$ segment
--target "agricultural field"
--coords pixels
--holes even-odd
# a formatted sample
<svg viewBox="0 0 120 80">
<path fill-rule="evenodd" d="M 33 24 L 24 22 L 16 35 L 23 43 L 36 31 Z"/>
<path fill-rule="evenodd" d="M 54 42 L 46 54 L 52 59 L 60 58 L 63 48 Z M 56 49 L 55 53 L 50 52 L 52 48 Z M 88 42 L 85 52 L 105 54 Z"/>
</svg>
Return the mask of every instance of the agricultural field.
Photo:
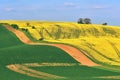
<svg viewBox="0 0 120 80">
<path fill-rule="evenodd" d="M 22 43 L 18 37 L 13 33 L 8 30 L 1 23 L 0 27 L 0 36 L 1 36 L 0 40 L 1 44 L 0 51 L 0 79 L 3 80 L 56 80 L 119 80 L 120 78 L 120 68 L 119 70 L 120 62 L 120 56 L 119 47 L 120 41 L 119 37 L 120 33 L 120 28 L 118 27 L 111 26 L 93 25 L 92 24 L 88 25 L 81 24 L 81 25 L 71 22 L 49 22 L 29 21 L 31 22 L 25 21 L 0 21 L 2 23 L 15 24 L 19 25 L 18 26 L 20 31 L 22 31 L 28 35 L 30 39 L 33 39 L 40 43 L 52 43 L 67 44 L 76 48 L 81 51 L 90 59 L 94 62 L 100 65 L 98 66 L 89 66 L 83 65 L 77 61 L 66 52 L 56 47 L 48 45 L 36 45 L 26 44 Z"/>
<path fill-rule="evenodd" d="M 31 37 L 37 41 L 41 42 L 58 43 L 62 43 L 66 44 L 71 45 L 83 51 L 88 54 L 90 58 L 94 61 L 99 64 L 107 65 L 120 66 L 120 28 L 117 26 L 109 26 L 93 24 L 87 24 L 89 25 L 83 24 L 79 24 L 72 22 L 49 22 L 31 21 L 6 21 L 6 23 L 13 24 L 17 24 L 20 29 L 27 29 L 27 34 L 31 35 Z"/>
</svg>

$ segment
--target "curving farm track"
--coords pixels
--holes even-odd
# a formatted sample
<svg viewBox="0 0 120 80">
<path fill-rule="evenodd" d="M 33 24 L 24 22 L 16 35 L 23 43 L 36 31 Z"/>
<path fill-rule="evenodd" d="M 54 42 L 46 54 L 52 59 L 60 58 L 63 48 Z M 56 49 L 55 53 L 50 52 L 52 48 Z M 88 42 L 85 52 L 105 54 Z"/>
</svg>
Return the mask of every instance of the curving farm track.
<svg viewBox="0 0 120 80">
<path fill-rule="evenodd" d="M 99 65 L 95 63 L 83 54 L 82 52 L 71 46 L 66 45 L 62 44 L 47 44 L 49 43 L 45 44 L 46 43 L 43 44 L 34 42 L 29 39 L 24 33 L 20 31 L 15 29 L 8 25 L 4 25 L 4 27 L 8 29 L 10 31 L 14 33 L 22 42 L 26 44 L 37 45 L 47 45 L 57 47 L 65 51 L 66 52 L 77 61 L 83 65 L 90 66 L 99 66 Z"/>
</svg>

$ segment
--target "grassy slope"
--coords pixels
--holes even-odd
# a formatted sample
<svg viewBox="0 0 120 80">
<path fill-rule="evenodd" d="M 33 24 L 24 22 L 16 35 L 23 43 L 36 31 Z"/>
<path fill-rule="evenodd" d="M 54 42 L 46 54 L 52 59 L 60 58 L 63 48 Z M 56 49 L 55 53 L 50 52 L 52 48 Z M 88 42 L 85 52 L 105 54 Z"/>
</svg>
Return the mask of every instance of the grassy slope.
<svg viewBox="0 0 120 80">
<path fill-rule="evenodd" d="M 1 40 L 1 43 L 6 43 L 5 45 L 3 44 L 4 48 L 0 48 L 0 74 L 2 74 L 2 76 L 0 76 L 0 79 L 4 80 L 8 80 L 12 79 L 17 80 L 41 80 L 43 79 L 39 79 L 27 76 L 8 70 L 5 66 L 9 64 L 22 63 L 40 62 L 61 62 L 74 63 L 78 63 L 75 61 L 68 55 L 63 51 L 57 48 L 48 46 L 34 46 L 26 45 L 20 42 L 12 33 L 8 31 L 4 28 L 1 25 L 0 27 L 0 34 L 1 34 L 8 35 L 5 37 L 4 35 L 5 39 L 6 37 L 6 40 Z M 85 67 L 76 65 L 77 66 L 69 67 L 51 67 L 35 68 L 33 69 L 40 70 L 46 72 L 52 73 L 57 75 L 61 75 L 68 78 L 67 80 L 96 80 L 96 79 L 91 77 L 104 76 L 119 75 L 120 73 L 116 72 L 109 71 L 107 70 L 103 70 L 89 67 Z M 112 80 L 110 79 L 97 79 L 98 80 Z M 14 40 L 14 42 L 9 41 L 11 40 Z M 111 79 L 113 80 L 117 80 L 118 79 Z M 10 36 L 12 38 L 7 37 L 8 36 Z M 2 36 L 0 39 L 3 37 L 3 35 Z M 16 46 L 14 45 L 19 44 Z M 87 77 L 84 76 L 86 75 Z"/>
<path fill-rule="evenodd" d="M 0 37 L 1 47 L 0 45 L 1 48 L 5 48 L 13 46 L 22 45 L 22 42 L 18 41 L 20 40 L 16 38 L 16 36 L 12 34 L 14 33 L 11 33 L 4 28 L 2 26 L 0 29 L 0 33 L 1 39 Z M 16 39 L 14 39 L 15 37 Z M 8 36 L 8 34 L 9 34 L 9 35 Z M 11 35 L 13 36 L 10 36 Z"/>
</svg>

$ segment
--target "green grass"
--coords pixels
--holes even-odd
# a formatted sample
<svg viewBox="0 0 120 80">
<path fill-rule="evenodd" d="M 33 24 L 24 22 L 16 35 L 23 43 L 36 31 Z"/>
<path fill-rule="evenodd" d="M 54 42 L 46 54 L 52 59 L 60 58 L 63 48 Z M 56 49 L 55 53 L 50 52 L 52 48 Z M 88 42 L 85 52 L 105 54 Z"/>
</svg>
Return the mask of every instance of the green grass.
<svg viewBox="0 0 120 80">
<path fill-rule="evenodd" d="M 27 63 L 40 62 L 38 63 L 47 62 L 60 62 L 64 63 L 62 62 L 69 63 L 76 63 L 76 61 L 68 55 L 68 54 L 61 50 L 55 47 L 47 46 L 36 46 L 24 45 L 22 46 L 14 47 L 0 50 L 0 52 L 3 52 L 1 53 L 0 54 L 1 55 L 3 56 L 0 56 L 1 61 L 2 59 L 1 63 L 6 65 L 9 64 L 23 63 Z"/>
</svg>

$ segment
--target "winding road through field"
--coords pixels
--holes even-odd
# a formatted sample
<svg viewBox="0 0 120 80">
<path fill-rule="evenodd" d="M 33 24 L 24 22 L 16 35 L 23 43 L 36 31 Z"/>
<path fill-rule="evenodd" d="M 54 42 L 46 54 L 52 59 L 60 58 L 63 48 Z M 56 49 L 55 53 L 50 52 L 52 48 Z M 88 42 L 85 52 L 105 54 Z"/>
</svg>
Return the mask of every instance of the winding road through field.
<svg viewBox="0 0 120 80">
<path fill-rule="evenodd" d="M 75 48 L 74 47 L 62 44 L 55 44 L 41 43 L 37 43 L 30 40 L 24 33 L 20 31 L 15 29 L 8 25 L 4 25 L 4 27 L 8 29 L 10 31 L 14 33 L 22 42 L 26 44 L 37 45 L 44 45 L 53 46 L 61 49 L 65 51 L 66 52 L 77 61 L 83 65 L 90 66 L 99 66 L 99 65 L 95 63 L 83 54 L 82 52 Z"/>
</svg>

